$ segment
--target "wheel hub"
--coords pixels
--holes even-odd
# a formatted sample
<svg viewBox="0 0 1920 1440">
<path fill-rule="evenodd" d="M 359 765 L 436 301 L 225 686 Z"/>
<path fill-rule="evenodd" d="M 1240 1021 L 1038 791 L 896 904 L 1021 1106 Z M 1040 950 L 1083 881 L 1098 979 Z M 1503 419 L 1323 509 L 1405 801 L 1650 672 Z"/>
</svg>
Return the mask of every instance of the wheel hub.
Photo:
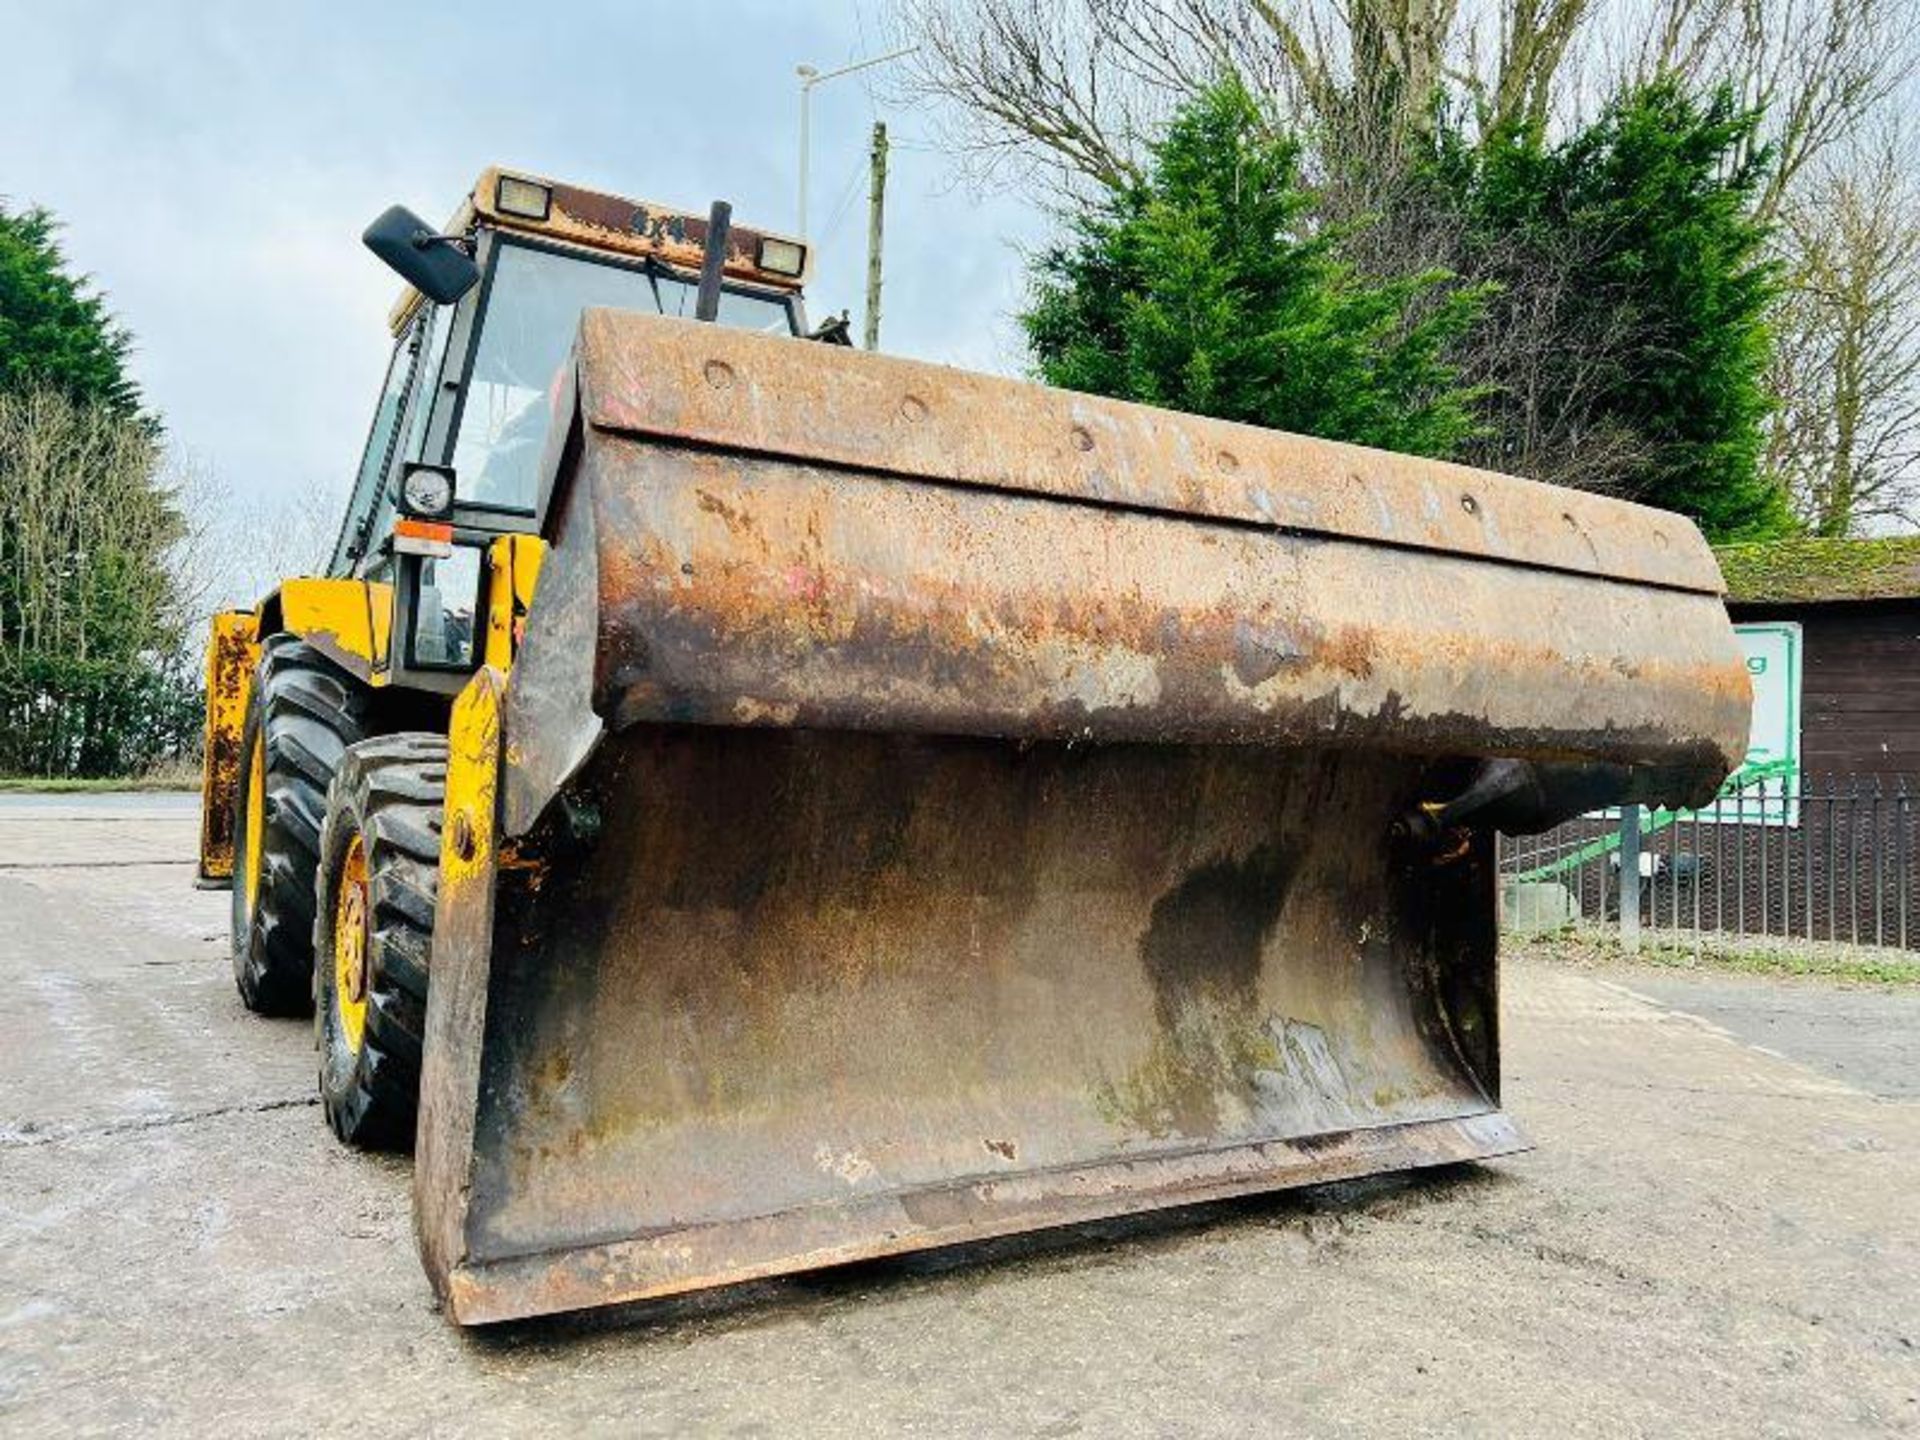
<svg viewBox="0 0 1920 1440">
<path fill-rule="evenodd" d="M 353 836 L 343 861 L 337 890 L 334 933 L 334 996 L 340 1031 L 349 1049 L 358 1052 L 364 1032 L 368 990 L 369 890 L 365 852 L 361 836 Z"/>
<path fill-rule="evenodd" d="M 263 867 L 263 846 L 265 777 L 264 736 L 255 739 L 248 765 L 247 797 L 244 818 L 244 844 L 241 859 L 246 917 L 250 925 L 257 905 L 261 871 Z"/>
</svg>

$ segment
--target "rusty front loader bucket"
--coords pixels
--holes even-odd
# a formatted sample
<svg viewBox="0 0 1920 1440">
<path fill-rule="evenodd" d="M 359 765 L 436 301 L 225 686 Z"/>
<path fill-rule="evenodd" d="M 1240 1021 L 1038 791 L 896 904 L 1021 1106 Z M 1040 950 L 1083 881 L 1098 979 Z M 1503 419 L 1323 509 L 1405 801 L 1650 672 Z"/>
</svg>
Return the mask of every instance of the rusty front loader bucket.
<svg viewBox="0 0 1920 1440">
<path fill-rule="evenodd" d="M 1745 748 L 1748 689 L 1709 553 L 1684 519 L 1511 479 L 861 354 L 640 317 L 590 311 L 581 331 L 571 438 L 553 450 L 553 546 L 511 680 L 483 671 L 457 709 L 419 1145 L 417 1215 L 428 1271 L 463 1324 L 634 1299 L 1175 1203 L 1508 1153 L 1526 1144 L 1499 1106 L 1492 827 L 1536 828 L 1601 803 L 1702 801 Z"/>
</svg>

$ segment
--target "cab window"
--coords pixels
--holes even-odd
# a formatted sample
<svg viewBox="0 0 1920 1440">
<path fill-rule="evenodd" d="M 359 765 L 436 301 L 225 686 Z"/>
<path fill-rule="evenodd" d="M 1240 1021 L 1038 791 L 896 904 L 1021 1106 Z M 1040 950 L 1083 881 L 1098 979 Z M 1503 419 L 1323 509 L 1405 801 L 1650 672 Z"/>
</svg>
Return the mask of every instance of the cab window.
<svg viewBox="0 0 1920 1440">
<path fill-rule="evenodd" d="M 445 350 L 451 315 L 445 307 L 428 307 L 415 327 L 422 353 L 404 395 L 400 417 L 402 438 L 389 457 L 382 479 L 379 495 L 368 529 L 368 551 L 375 549 L 391 529 L 396 512 L 403 461 L 421 458 L 432 398 Z"/>
<path fill-rule="evenodd" d="M 697 286 L 658 266 L 625 265 L 503 240 L 497 245 L 451 459 L 462 503 L 530 513 L 536 500 L 537 473 L 553 411 L 583 309 L 603 307 L 693 318 Z M 729 288 L 722 293 L 719 323 L 783 335 L 795 333 L 793 305 L 784 294 Z"/>
<path fill-rule="evenodd" d="M 420 323 L 418 319 L 395 343 L 341 533 L 330 568 L 333 573 L 344 573 L 351 565 L 366 532 L 364 522 L 370 507 L 374 504 L 376 491 L 387 471 L 402 416 L 406 391 L 419 345 Z"/>
<path fill-rule="evenodd" d="M 433 383 L 443 361 L 450 321 L 447 309 L 425 305 L 395 345 L 345 521 L 329 571 L 341 575 L 365 564 L 390 526 L 395 507 L 395 489 L 402 459 L 418 459 L 423 446 Z"/>
</svg>

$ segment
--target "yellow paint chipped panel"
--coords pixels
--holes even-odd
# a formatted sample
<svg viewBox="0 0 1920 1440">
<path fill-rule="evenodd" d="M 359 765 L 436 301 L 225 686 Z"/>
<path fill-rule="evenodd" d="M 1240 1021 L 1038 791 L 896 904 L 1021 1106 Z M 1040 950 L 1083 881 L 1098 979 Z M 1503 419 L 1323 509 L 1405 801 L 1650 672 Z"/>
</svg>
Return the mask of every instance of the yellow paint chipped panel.
<svg viewBox="0 0 1920 1440">
<path fill-rule="evenodd" d="M 505 672 L 510 667 L 537 582 L 547 545 L 537 536 L 521 534 L 498 537 L 488 546 L 487 630 L 484 654 L 485 663 Z"/>
<path fill-rule="evenodd" d="M 198 877 L 204 881 L 231 880 L 234 860 L 233 811 L 240 774 L 242 736 L 254 669 L 258 656 L 257 616 L 251 611 L 230 611 L 213 616 L 206 654 L 206 710 L 203 741 L 202 811 Z"/>
<path fill-rule="evenodd" d="M 392 585 L 359 579 L 302 577 L 285 581 L 278 592 L 283 628 L 307 640 L 356 675 L 377 685 L 383 683 L 388 659 L 393 603 Z"/>
<path fill-rule="evenodd" d="M 449 727 L 449 747 L 442 835 L 441 890 L 443 897 L 473 883 L 488 883 L 489 861 L 494 843 L 500 740 L 500 706 L 507 678 L 503 670 L 489 665 L 478 670 L 453 703 Z"/>
</svg>

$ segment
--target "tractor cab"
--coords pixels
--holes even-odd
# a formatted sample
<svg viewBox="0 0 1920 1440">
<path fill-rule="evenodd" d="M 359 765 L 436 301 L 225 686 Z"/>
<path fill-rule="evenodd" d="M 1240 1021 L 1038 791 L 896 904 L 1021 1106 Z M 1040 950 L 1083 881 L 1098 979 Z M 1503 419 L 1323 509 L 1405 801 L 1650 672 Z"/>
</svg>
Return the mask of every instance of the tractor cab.
<svg viewBox="0 0 1920 1440">
<path fill-rule="evenodd" d="M 391 597 L 391 615 L 370 617 L 369 633 L 393 638 L 379 664 L 384 681 L 451 694 L 479 660 L 476 626 L 489 543 L 501 535 L 538 533 L 541 522 L 540 467 L 583 309 L 600 307 L 695 319 L 779 336 L 807 333 L 801 292 L 810 256 L 801 241 L 730 225 L 723 205 L 706 218 L 520 173 L 489 168 L 443 232 L 396 206 L 368 228 L 366 243 L 410 282 L 390 317 L 395 344 L 328 576 L 366 582 L 372 605 Z M 703 269 L 710 269 L 711 315 L 700 314 Z"/>
</svg>

